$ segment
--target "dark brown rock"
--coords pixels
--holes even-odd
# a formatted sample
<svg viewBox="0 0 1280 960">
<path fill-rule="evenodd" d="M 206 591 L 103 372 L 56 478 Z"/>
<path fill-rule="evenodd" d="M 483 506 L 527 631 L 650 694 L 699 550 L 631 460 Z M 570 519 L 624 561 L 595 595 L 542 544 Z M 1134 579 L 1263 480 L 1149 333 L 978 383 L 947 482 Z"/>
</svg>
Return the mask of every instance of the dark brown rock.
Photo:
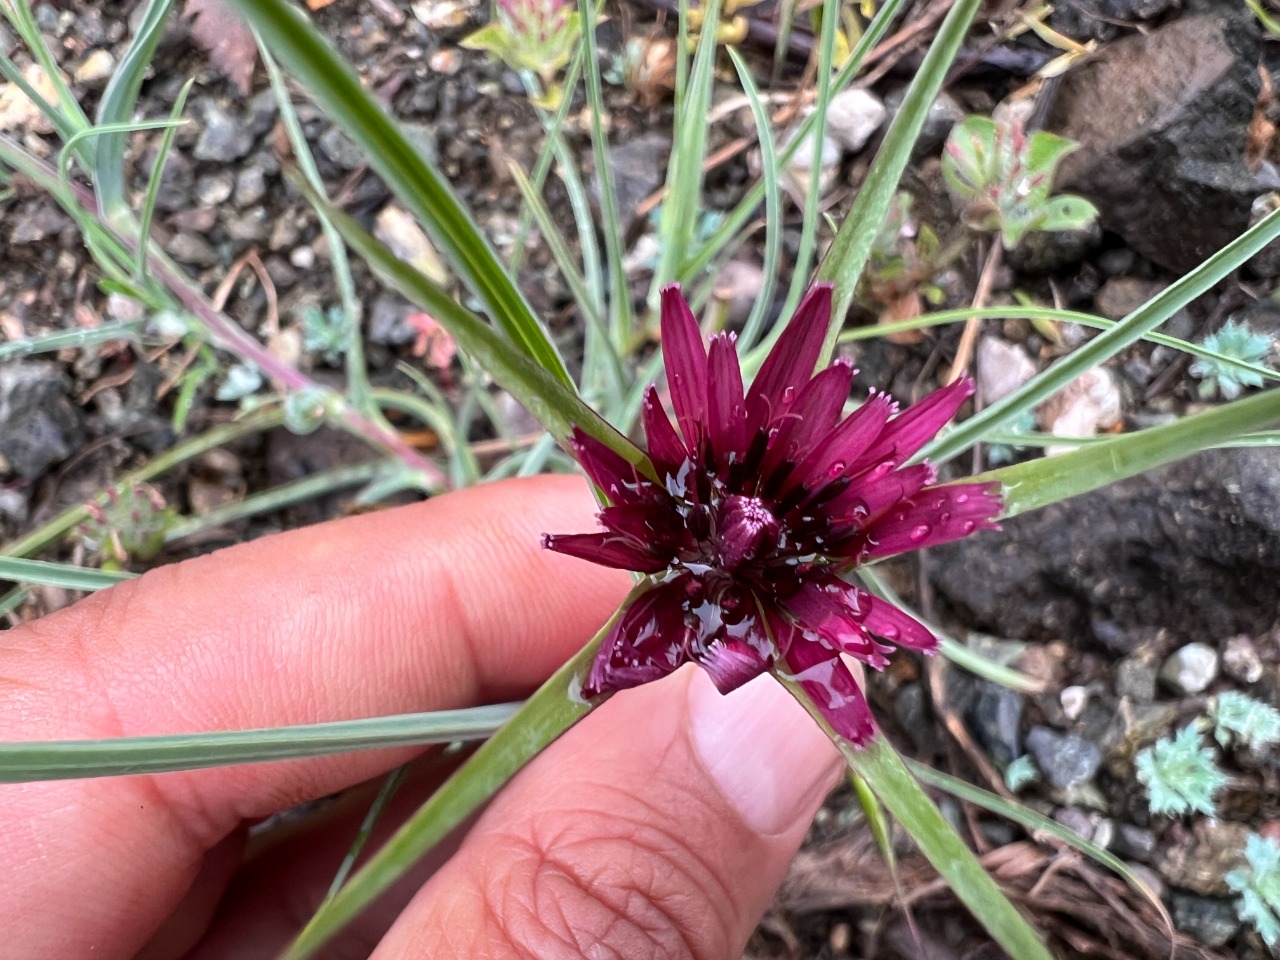
<svg viewBox="0 0 1280 960">
<path fill-rule="evenodd" d="M 1062 189 L 1083 195 L 1099 206 L 1103 225 L 1124 238 L 1137 252 L 1174 271 L 1190 270 L 1247 228 L 1253 199 L 1276 186 L 1274 169 L 1251 173 L 1243 160 L 1247 133 L 1260 87 L 1258 64 L 1261 53 L 1259 28 L 1246 11 L 1219 6 L 1216 12 L 1183 17 L 1148 34 L 1134 34 L 1107 45 L 1098 56 L 1067 76 L 1046 127 L 1081 144 L 1081 149 L 1062 162 L 1058 183 Z"/>
<path fill-rule="evenodd" d="M 1255 636 L 1267 631 L 1280 617 L 1280 451 L 1257 448 L 1209 452 L 1008 521 L 1003 534 L 963 541 L 934 550 L 929 572 L 937 591 L 974 626 L 1002 636 L 1023 639 L 1067 638 L 1074 643 L 1093 641 L 1129 652 L 1154 630 L 1164 628 L 1173 640 L 1214 642 L 1243 632 Z"/>
</svg>

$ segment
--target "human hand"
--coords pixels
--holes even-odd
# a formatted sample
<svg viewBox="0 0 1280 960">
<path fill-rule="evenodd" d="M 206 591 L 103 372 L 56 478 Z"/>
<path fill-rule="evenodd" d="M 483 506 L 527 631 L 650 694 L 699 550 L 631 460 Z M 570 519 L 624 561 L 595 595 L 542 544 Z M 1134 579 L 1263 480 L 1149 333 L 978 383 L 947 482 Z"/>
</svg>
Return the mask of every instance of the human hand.
<svg viewBox="0 0 1280 960">
<path fill-rule="evenodd" d="M 542 477 L 462 491 L 419 504 L 275 536 L 156 571 L 0 636 L 0 740 L 95 738 L 274 726 L 458 707 L 525 696 L 587 640 L 627 593 L 628 575 L 540 550 L 543 531 L 593 528 L 593 506 L 579 479 Z M 722 698 L 702 673 L 687 669 L 661 682 L 617 695 L 546 750 L 494 799 L 456 846 L 378 902 L 334 943 L 328 956 L 394 958 L 737 958 L 840 767 L 838 755 L 810 718 L 767 676 Z M 53 958 L 271 958 L 283 947 L 320 902 L 368 806 L 368 789 L 321 811 L 305 832 L 285 829 L 246 844 L 246 826 L 273 813 L 359 784 L 413 758 L 413 750 L 388 751 L 124 778 L 0 785 L 0 955 L 18 960 Z M 428 769 L 400 793 L 375 836 L 383 835 L 431 790 Z"/>
</svg>

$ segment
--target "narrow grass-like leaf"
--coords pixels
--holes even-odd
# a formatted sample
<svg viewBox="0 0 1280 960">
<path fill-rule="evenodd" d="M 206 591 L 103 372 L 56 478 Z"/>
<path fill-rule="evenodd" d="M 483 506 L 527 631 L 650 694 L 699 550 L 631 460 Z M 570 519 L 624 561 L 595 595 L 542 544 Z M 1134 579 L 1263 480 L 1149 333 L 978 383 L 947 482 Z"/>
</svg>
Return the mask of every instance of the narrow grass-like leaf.
<svg viewBox="0 0 1280 960">
<path fill-rule="evenodd" d="M 107 324 L 97 327 L 63 331 L 43 336 L 14 340 L 0 344 L 0 363 L 17 358 L 66 349 L 78 349 L 105 343 L 124 341 L 137 341 L 145 325 L 145 320 L 131 320 Z"/>
<path fill-rule="evenodd" d="M 1118 875 L 1136 892 L 1145 897 L 1160 914 L 1172 938 L 1174 928 L 1170 917 L 1160 898 L 1140 876 L 1118 857 L 1067 827 L 1031 809 L 1024 804 L 1009 801 L 991 792 L 913 760 L 906 759 L 907 768 L 920 780 L 965 801 L 1017 823 L 1030 831 L 1044 833 L 1077 850 Z"/>
<path fill-rule="evenodd" d="M 144 10 L 135 35 L 122 58 L 113 71 L 98 107 L 96 125 L 107 132 L 94 141 L 92 173 L 100 210 L 105 220 L 109 223 L 128 213 L 124 176 L 126 137 L 134 114 L 141 85 L 163 33 L 174 0 L 149 0 Z"/>
<path fill-rule="evenodd" d="M 182 125 L 181 119 L 166 119 L 164 120 L 144 120 L 132 122 L 112 123 L 99 123 L 92 127 L 79 131 L 70 138 L 59 152 L 58 169 L 60 178 L 65 182 L 70 178 L 70 165 L 78 148 L 86 141 L 115 137 L 122 137 L 128 133 L 160 129 L 172 129 Z"/>
<path fill-rule="evenodd" d="M 818 272 L 818 278 L 835 284 L 831 323 L 819 364 L 827 362 L 880 228 L 924 123 L 982 0 L 957 0 L 945 17 L 908 90 L 859 191 Z"/>
<path fill-rule="evenodd" d="M 361 823 L 357 835 L 337 871 L 326 896 L 326 900 L 332 899 L 345 883 L 359 857 L 372 835 L 373 828 L 402 783 L 409 768 L 407 764 L 398 768 L 388 775 Z"/>
<path fill-rule="evenodd" d="M 437 792 L 430 797 L 342 888 L 333 899 L 323 904 L 278 960 L 304 960 L 316 952 L 515 775 L 523 767 L 593 708 L 580 697 L 580 677 L 585 675 L 603 638 L 615 620 L 617 613 L 584 648 L 555 673 Z"/>
<path fill-rule="evenodd" d="M 836 0 L 823 0 L 817 60 L 817 94 L 814 106 L 814 129 L 806 136 L 813 146 L 800 231 L 800 239 L 790 285 L 781 312 L 784 317 L 791 316 L 810 283 L 811 263 L 823 223 L 820 211 L 824 149 L 826 139 L 827 119 L 832 93 L 832 66 L 841 4 Z"/>
<path fill-rule="evenodd" d="M 0 743 L 0 782 L 7 783 L 158 773 L 300 758 L 354 751 L 487 738 L 517 712 L 520 704 L 500 704 L 462 709 L 263 729 L 94 740 L 42 741 Z"/>
<path fill-rule="evenodd" d="M 599 302 L 588 290 L 586 280 L 575 264 L 567 242 L 531 182 L 518 165 L 512 162 L 508 168 L 549 249 L 561 273 L 569 287 L 592 334 L 592 353 L 601 357 L 607 389 L 615 395 L 621 395 L 625 381 L 625 374 L 618 352 L 598 310 Z"/>
<path fill-rule="evenodd" d="M 693 283 L 745 227 L 755 214 L 765 195 L 765 184 L 758 180 L 748 191 L 707 240 L 701 244 L 684 265 L 678 279 L 683 283 Z M 865 56 L 881 40 L 905 5 L 906 0 L 888 0 L 880 8 L 832 83 L 833 95 L 846 88 L 858 71 Z M 811 113 L 799 125 L 791 142 L 778 152 L 777 163 L 780 168 L 789 163 L 800 146 L 811 133 L 816 122 L 816 114 Z M 755 370 L 773 342 L 771 338 L 758 345 L 744 364 L 744 369 Z"/>
<path fill-rule="evenodd" d="M 877 797 L 910 835 L 922 852 L 958 897 L 1008 954 L 1021 960 L 1053 960 L 1052 956 L 1025 919 L 1002 892 L 971 851 L 925 793 L 895 750 L 881 734 L 862 748 L 857 748 L 835 735 L 830 735 L 852 769 L 865 780 Z M 783 681 L 786 686 L 824 728 L 831 732 L 820 712 L 794 681 Z"/>
<path fill-rule="evenodd" d="M 0 55 L 0 65 L 6 78 L 17 86 L 35 104 L 53 125 L 60 138 L 65 139 L 90 126 L 89 121 L 63 77 L 55 58 L 45 43 L 27 0 L 8 0 L 0 5 L 0 9 L 13 27 L 37 63 L 45 72 L 56 92 L 57 104 L 51 104 L 35 90 L 7 56 Z M 89 152 L 85 149 L 80 158 L 87 168 L 91 168 Z"/>
<path fill-rule="evenodd" d="M 74 590 L 99 590 L 136 576 L 129 573 L 120 573 L 36 560 L 21 559 L 13 557 L 0 557 L 0 581 L 51 586 Z"/>
<path fill-rule="evenodd" d="M 449 294 L 394 254 L 307 186 L 300 185 L 313 204 L 322 209 L 350 245 L 374 267 L 393 288 L 428 313 L 447 329 L 461 348 L 480 364 L 559 440 L 564 441 L 575 426 L 602 442 L 650 476 L 654 470 L 647 456 L 551 374 L 457 302 Z"/>
<path fill-rule="evenodd" d="M 1072 452 L 1006 467 L 972 478 L 973 482 L 996 481 L 1002 483 L 1006 518 L 1075 496 L 1185 457 L 1233 438 L 1280 423 L 1280 389 L 1274 389 L 1182 418 L 1175 422 L 1085 446 Z"/>
<path fill-rule="evenodd" d="M 374 169 L 382 176 L 403 204 L 420 220 L 435 244 L 479 299 L 506 336 L 551 375 L 572 390 L 573 385 L 560 356 L 523 295 L 507 275 L 491 247 L 440 173 L 419 153 L 381 103 L 364 86 L 335 49 L 300 10 L 286 0 L 231 0 L 283 65 L 306 86 L 322 109 L 365 151 Z"/>
<path fill-rule="evenodd" d="M 5 617 L 24 603 L 28 595 L 28 588 L 22 584 L 0 595 L 0 619 Z"/>
<path fill-rule="evenodd" d="M 600 195 L 606 253 L 611 287 L 610 306 L 610 320 L 613 348 L 617 351 L 625 350 L 630 337 L 633 319 L 630 289 L 624 269 L 622 243 L 623 231 L 604 120 L 607 114 L 603 99 L 602 82 L 596 36 L 597 10 L 593 0 L 578 0 L 579 12 L 583 26 L 581 37 L 584 67 L 583 72 L 591 121 L 591 140 Z"/>
<path fill-rule="evenodd" d="M 584 47 L 579 45 L 568 65 L 563 86 L 563 94 L 556 110 L 551 115 L 542 114 L 546 136 L 533 169 L 532 180 L 539 193 L 543 190 L 554 158 L 559 163 L 560 155 L 556 145 L 564 143 L 562 132 L 575 99 L 573 95 L 580 76 L 584 57 Z M 532 221 L 530 211 L 524 210 L 521 216 L 519 231 L 514 242 L 511 257 L 510 276 L 519 277 L 525 251 L 525 241 Z"/>
<path fill-rule="evenodd" d="M 960 322 L 975 316 L 981 319 L 1040 319 L 1077 324 L 1108 331 L 1117 325 L 1117 321 L 1082 312 L 1041 307 L 1002 306 L 931 312 L 908 320 L 884 324 L 876 324 L 843 331 L 838 338 L 838 342 L 851 342 Z M 1141 339 L 1173 348 L 1201 359 L 1209 360 L 1240 371 L 1254 374 L 1265 379 L 1280 381 L 1280 370 L 1247 362 L 1183 339 L 1154 331 L 1143 335 Z"/>
<path fill-rule="evenodd" d="M 717 47 L 715 35 L 721 8 L 720 0 L 708 0 L 700 6 L 702 25 L 692 68 L 685 90 L 678 89 L 674 107 L 675 126 L 672 150 L 669 160 L 659 228 L 660 254 L 649 298 L 650 305 L 656 305 L 659 286 L 680 277 L 683 266 L 692 249 L 698 221 L 702 211 L 703 168 L 709 131 L 707 117 L 710 106 Z M 687 36 L 687 1 L 681 0 L 681 31 L 678 42 L 683 43 Z"/>
<path fill-rule="evenodd" d="M 1084 436 L 1059 436 L 1036 431 L 1022 432 L 996 430 L 987 434 L 986 443 L 1038 448 L 1051 447 L 1093 446 L 1111 442 L 1117 438 L 1110 434 Z M 1214 443 L 1205 449 L 1218 449 L 1280 446 L 1280 430 L 1263 430 L 1226 438 Z"/>
<path fill-rule="evenodd" d="M 195 78 L 191 77 L 182 86 L 170 112 L 170 120 L 174 124 L 165 130 L 153 161 L 139 222 L 138 236 L 142 238 L 149 237 L 166 163 L 176 137 L 180 119 Z M 139 281 L 145 277 L 147 244 L 139 243 L 135 252 L 134 275 Z"/>
<path fill-rule="evenodd" d="M 1280 210 L 1266 217 L 1193 271 L 1185 275 L 1109 329 L 1066 357 L 1061 359 L 1016 390 L 964 422 L 926 447 L 921 456 L 940 464 L 960 454 L 982 439 L 986 431 L 1038 404 L 1087 370 L 1105 361 L 1149 333 L 1197 297 L 1206 292 L 1280 235 Z"/>
<path fill-rule="evenodd" d="M 347 392 L 353 405 L 365 416 L 380 420 L 381 415 L 372 397 L 364 351 L 363 309 L 351 272 L 346 246 L 338 232 L 323 214 L 316 211 L 328 246 L 330 264 L 347 328 L 343 357 Z M 316 192 L 323 193 L 325 188 L 309 144 L 293 104 L 285 79 L 274 58 L 255 31 L 254 37 L 267 72 L 289 142 L 302 174 Z"/>
<path fill-rule="evenodd" d="M 765 230 L 763 261 L 763 286 L 743 327 L 736 347 L 741 355 L 747 353 L 759 338 L 762 327 L 773 301 L 781 249 L 782 229 L 780 180 L 772 125 L 748 66 L 737 51 L 731 45 L 727 50 L 751 109 L 757 133 L 761 157 L 761 175 L 764 186 Z"/>
</svg>

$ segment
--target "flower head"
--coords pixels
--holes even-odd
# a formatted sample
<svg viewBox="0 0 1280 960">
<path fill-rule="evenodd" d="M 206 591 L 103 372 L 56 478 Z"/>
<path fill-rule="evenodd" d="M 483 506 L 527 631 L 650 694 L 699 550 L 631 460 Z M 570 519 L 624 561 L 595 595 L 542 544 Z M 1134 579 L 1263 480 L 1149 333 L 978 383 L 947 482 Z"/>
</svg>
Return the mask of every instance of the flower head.
<svg viewBox="0 0 1280 960">
<path fill-rule="evenodd" d="M 662 290 L 661 333 L 675 422 L 674 426 L 652 386 L 644 398 L 643 423 L 657 480 L 650 479 L 598 441 L 577 430 L 570 441 L 576 458 L 611 503 L 599 515 L 604 532 L 545 536 L 543 546 L 580 558 L 649 575 L 649 586 L 618 616 L 583 684 L 584 696 L 595 696 L 652 681 L 691 661 L 701 665 L 723 693 L 770 669 L 800 682 L 838 733 L 858 745 L 874 733 L 870 710 L 841 654 L 881 669 L 893 645 L 933 652 L 937 638 L 910 616 L 842 579 L 839 573 L 867 560 L 956 539 L 994 525 L 1002 504 L 993 484 L 934 485 L 936 474 L 928 464 L 903 465 L 952 417 L 974 389 L 967 379 L 942 389 L 901 413 L 886 395 L 876 394 L 847 418 L 842 416 L 854 370 L 842 359 L 814 375 L 830 316 L 833 289 L 820 283 L 806 297 L 746 391 L 731 333 L 714 336 L 708 350 L 690 309 L 674 284 Z"/>
</svg>

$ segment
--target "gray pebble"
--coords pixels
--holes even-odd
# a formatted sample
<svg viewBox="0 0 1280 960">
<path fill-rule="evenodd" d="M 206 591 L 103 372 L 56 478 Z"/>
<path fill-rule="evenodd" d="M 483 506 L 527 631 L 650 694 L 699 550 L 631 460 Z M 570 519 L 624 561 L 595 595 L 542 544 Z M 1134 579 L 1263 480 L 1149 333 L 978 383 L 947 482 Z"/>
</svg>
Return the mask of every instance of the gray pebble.
<svg viewBox="0 0 1280 960">
<path fill-rule="evenodd" d="M 196 199 L 205 206 L 216 206 L 222 204 L 230 198 L 235 184 L 235 178 L 228 171 L 201 176 L 196 182 Z"/>
<path fill-rule="evenodd" d="M 365 155 L 342 131 L 335 127 L 331 127 L 320 136 L 318 144 L 320 150 L 329 160 L 342 169 L 347 170 L 353 169 L 365 162 Z"/>
<path fill-rule="evenodd" d="M 1026 738 L 1027 747 L 1032 753 L 1040 770 L 1054 787 L 1065 790 L 1087 783 L 1097 773 L 1102 761 L 1102 753 L 1096 745 L 1075 734 L 1061 734 L 1048 727 L 1036 726 L 1031 729 Z"/>
<path fill-rule="evenodd" d="M 1171 912 L 1174 924 L 1181 931 L 1193 936 L 1207 947 L 1214 948 L 1224 946 L 1241 929 L 1241 922 L 1236 910 L 1235 901 L 1229 898 L 1208 897 L 1174 891 L 1171 897 Z"/>
<path fill-rule="evenodd" d="M 245 156 L 253 146 L 253 139 L 249 129 L 239 120 L 217 104 L 208 102 L 204 112 L 204 125 L 193 151 L 196 159 L 221 162 L 229 162 Z"/>
<path fill-rule="evenodd" d="M 186 232 L 175 234 L 165 245 L 167 252 L 180 262 L 198 266 L 210 266 L 219 262 L 219 256 L 216 250 L 209 242 L 194 234 Z"/>
</svg>

